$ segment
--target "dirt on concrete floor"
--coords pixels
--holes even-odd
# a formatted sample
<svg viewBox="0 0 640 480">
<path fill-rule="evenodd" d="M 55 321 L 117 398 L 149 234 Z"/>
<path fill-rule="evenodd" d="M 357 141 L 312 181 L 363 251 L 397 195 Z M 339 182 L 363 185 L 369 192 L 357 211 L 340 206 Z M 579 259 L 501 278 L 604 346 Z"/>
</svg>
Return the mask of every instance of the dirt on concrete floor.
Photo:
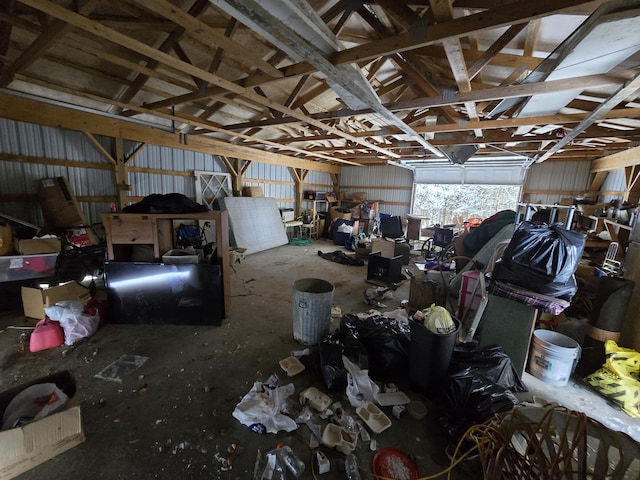
<svg viewBox="0 0 640 480">
<path fill-rule="evenodd" d="M 57 480 L 61 478 L 124 479 L 251 479 L 258 452 L 265 453 L 281 443 L 290 445 L 307 466 L 302 478 L 314 478 L 311 469 L 310 431 L 304 424 L 290 433 L 257 434 L 231 416 L 234 408 L 255 383 L 277 373 L 280 386 L 292 382 L 295 387 L 294 399 L 307 387 L 315 386 L 343 405 L 347 414 L 355 414 L 343 392 L 328 392 L 321 379 L 307 370 L 289 379 L 277 362 L 304 347 L 294 340 L 292 332 L 292 284 L 298 278 L 321 278 L 335 285 L 333 303 L 344 313 L 360 313 L 372 308 L 363 302 L 368 267 L 340 265 L 321 258 L 317 251 L 330 252 L 338 248 L 324 239 L 307 246 L 285 246 L 250 255 L 241 263 L 232 265 L 231 280 L 232 305 L 230 315 L 218 326 L 105 324 L 95 335 L 70 347 L 65 346 L 34 353 L 25 348 L 23 331 L 8 326 L 33 326 L 35 321 L 25 318 L 18 309 L 0 314 L 0 383 L 3 390 L 54 372 L 69 370 L 77 381 L 77 399 L 81 406 L 86 442 L 21 475 L 20 479 Z M 437 409 L 432 408 L 426 419 L 417 422 L 405 413 L 399 420 L 392 416 L 391 407 L 380 407 L 392 421 L 391 427 L 379 434 L 371 434 L 380 449 L 390 447 L 401 449 L 414 459 L 422 476 L 434 475 L 450 465 L 444 450 L 450 440 L 439 426 Z M 135 355 L 149 358 L 140 367 L 123 375 L 120 382 L 107 381 L 94 375 L 123 355 Z M 331 463 L 331 471 L 317 478 L 332 479 L 344 478 L 344 454 L 322 447 Z M 363 473 L 371 470 L 374 454 L 369 443 L 360 441 L 355 451 L 364 478 L 372 478 Z M 382 311 L 396 309 L 402 300 L 409 298 L 409 283 L 397 289 Z M 413 395 L 406 378 L 391 379 L 409 396 Z M 456 469 L 452 478 L 474 478 L 464 466 Z M 314 421 L 324 427 L 329 421 L 316 415 Z M 338 317 L 332 320 L 332 329 L 338 328 Z"/>
</svg>

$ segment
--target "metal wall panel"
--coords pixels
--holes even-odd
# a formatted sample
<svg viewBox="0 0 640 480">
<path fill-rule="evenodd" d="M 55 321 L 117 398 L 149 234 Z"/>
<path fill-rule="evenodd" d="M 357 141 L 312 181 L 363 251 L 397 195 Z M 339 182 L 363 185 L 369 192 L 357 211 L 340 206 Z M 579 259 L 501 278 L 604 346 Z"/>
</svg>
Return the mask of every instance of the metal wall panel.
<svg viewBox="0 0 640 480">
<path fill-rule="evenodd" d="M 623 170 L 619 170 L 615 171 L 609 172 L 601 188 L 602 191 L 620 191 L 624 192 L 626 187 L 626 183 L 625 174 Z M 598 201 L 607 203 L 613 200 L 622 200 L 622 196 L 618 195 L 606 195 L 599 197 Z"/>
<path fill-rule="evenodd" d="M 73 165 L 45 165 L 36 163 L 7 161 L 0 161 L 0 191 L 5 195 L 36 194 L 39 179 L 56 176 L 67 177 L 77 197 L 94 196 L 116 197 L 117 192 L 113 182 L 110 164 L 84 134 L 0 119 L 0 152 L 21 155 L 104 165 L 104 169 L 96 168 L 83 168 Z M 393 166 L 343 167 L 340 177 L 341 192 L 348 197 L 355 192 L 365 191 L 368 199 L 381 201 L 381 212 L 402 216 L 410 211 L 414 183 L 520 184 L 521 168 L 516 165 L 493 166 L 489 168 L 473 165 L 460 166 L 443 164 L 436 167 L 417 167 L 413 170 Z M 130 166 L 168 170 L 168 174 L 131 172 L 129 180 L 132 186 L 131 196 L 142 197 L 155 193 L 179 192 L 195 198 L 194 177 L 171 174 L 171 172 L 191 172 L 195 170 L 227 172 L 226 165 L 219 157 L 197 152 L 147 145 L 133 159 Z M 543 193 L 547 191 L 585 191 L 588 187 L 590 162 L 545 162 L 532 166 L 527 173 L 525 189 L 539 192 L 532 200 L 541 203 L 556 203 L 562 195 Z M 281 208 L 294 208 L 296 193 L 294 180 L 288 167 L 252 162 L 245 174 L 245 186 L 263 186 L 265 196 L 277 198 Z M 10 200 L 0 203 L 0 211 L 37 224 L 42 224 L 39 206 L 35 202 Z M 305 178 L 305 189 L 321 192 L 334 191 L 331 176 L 327 173 L 312 171 Z M 100 213 L 108 210 L 110 201 L 100 202 L 81 202 L 81 207 L 90 222 L 98 222 Z M 624 191 L 624 171 L 616 171 L 609 174 L 601 190 Z M 132 155 L 139 143 L 125 141 L 125 156 Z M 112 147 L 111 140 L 103 137 L 94 137 L 109 152 Z M 302 208 L 311 208 L 310 202 L 304 202 Z"/>
<path fill-rule="evenodd" d="M 550 204 L 560 203 L 562 199 L 570 195 L 556 192 L 583 192 L 587 190 L 589 185 L 590 171 L 590 162 L 561 162 L 550 161 L 539 164 L 533 164 L 528 171 L 523 188 L 525 193 L 529 192 L 528 197 L 529 203 L 552 205 Z"/>
<path fill-rule="evenodd" d="M 350 167 L 343 167 L 340 177 L 341 192 L 348 198 L 355 192 L 365 192 L 368 200 L 376 200 L 381 202 L 380 207 L 380 212 L 392 215 L 405 215 L 410 212 L 414 174 L 412 170 L 400 167 L 392 166 Z"/>
</svg>

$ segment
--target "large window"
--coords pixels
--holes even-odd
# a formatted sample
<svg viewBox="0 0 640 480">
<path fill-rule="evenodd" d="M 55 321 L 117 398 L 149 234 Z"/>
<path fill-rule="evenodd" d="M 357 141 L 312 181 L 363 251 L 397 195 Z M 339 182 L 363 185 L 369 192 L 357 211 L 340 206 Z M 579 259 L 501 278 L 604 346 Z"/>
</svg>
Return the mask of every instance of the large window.
<svg viewBox="0 0 640 480">
<path fill-rule="evenodd" d="M 487 185 L 433 184 L 416 184 L 413 209 L 412 214 L 428 218 L 427 225 L 438 224 L 442 225 L 451 224 L 460 224 L 468 219 L 473 217 L 486 218 L 501 210 L 510 209 L 515 209 L 518 201 L 519 186 Z"/>
</svg>

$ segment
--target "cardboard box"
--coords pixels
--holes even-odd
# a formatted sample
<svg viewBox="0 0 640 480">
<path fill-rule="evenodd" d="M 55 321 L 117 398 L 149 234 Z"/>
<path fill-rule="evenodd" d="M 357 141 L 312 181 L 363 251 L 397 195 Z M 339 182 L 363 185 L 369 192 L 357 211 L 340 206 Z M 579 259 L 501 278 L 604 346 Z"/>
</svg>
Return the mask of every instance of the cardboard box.
<svg viewBox="0 0 640 480">
<path fill-rule="evenodd" d="M 264 197 L 264 195 L 263 188 L 258 186 L 245 186 L 247 187 L 243 187 L 242 194 L 243 196 L 248 197 Z"/>
<path fill-rule="evenodd" d="M 68 300 L 75 300 L 85 303 L 90 297 L 89 290 L 76 282 L 72 281 L 64 284 L 43 289 L 42 288 L 22 287 L 21 291 L 24 313 L 26 317 L 41 319 L 45 317 L 44 308 L 45 304 L 54 305 L 59 301 Z"/>
<path fill-rule="evenodd" d="M 5 224 L 0 224 L 0 256 L 4 255 L 8 255 L 13 253 L 13 237 L 12 230 L 10 226 Z"/>
<path fill-rule="evenodd" d="M 66 178 L 61 177 L 41 179 L 38 195 L 45 221 L 51 228 L 61 228 L 86 225 L 86 219 L 80 208 L 75 196 Z"/>
<path fill-rule="evenodd" d="M 50 253 L 59 253 L 61 250 L 61 241 L 57 238 L 52 237 L 50 238 L 17 239 L 15 241 L 15 250 L 21 255 L 43 254 Z"/>
<path fill-rule="evenodd" d="M 368 259 L 370 253 L 372 253 L 372 248 L 370 247 L 356 247 L 355 250 L 355 257 L 357 258 L 364 259 Z"/>
<path fill-rule="evenodd" d="M 351 212 L 349 209 L 337 206 L 335 206 L 330 208 L 330 218 L 331 220 L 338 219 L 351 220 Z"/>
<path fill-rule="evenodd" d="M 69 372 L 60 372 L 19 386 L 10 390 L 0 393 L 0 419 L 13 397 L 28 387 L 40 383 L 54 383 L 71 399 L 63 409 L 46 417 L 23 426 L 0 432 L 0 480 L 7 480 L 13 478 L 50 459 L 82 443 L 85 439 L 82 423 L 80 407 L 74 399 L 76 389 L 74 380 Z"/>
<path fill-rule="evenodd" d="M 352 198 L 354 202 L 363 202 L 365 201 L 367 196 L 366 192 L 355 192 L 354 194 L 353 192 Z"/>
<path fill-rule="evenodd" d="M 393 258 L 395 255 L 395 242 L 393 239 L 379 238 L 373 238 L 371 245 L 371 252 L 373 253 L 380 252 L 382 257 L 387 258 Z"/>
</svg>

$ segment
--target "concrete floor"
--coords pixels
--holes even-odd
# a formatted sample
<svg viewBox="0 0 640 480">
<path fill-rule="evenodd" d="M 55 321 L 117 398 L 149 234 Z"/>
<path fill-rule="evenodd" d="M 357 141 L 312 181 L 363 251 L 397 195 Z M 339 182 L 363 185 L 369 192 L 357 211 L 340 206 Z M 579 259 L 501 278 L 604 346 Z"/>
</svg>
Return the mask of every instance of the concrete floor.
<svg viewBox="0 0 640 480">
<path fill-rule="evenodd" d="M 321 381 L 306 371 L 289 380 L 277 363 L 303 347 L 292 338 L 292 285 L 297 278 L 323 278 L 335 285 L 334 302 L 345 313 L 359 313 L 371 308 L 363 303 L 363 291 L 370 285 L 366 283 L 366 267 L 345 266 L 325 260 L 317 255 L 318 250 L 329 252 L 338 248 L 326 240 L 319 240 L 308 246 L 284 246 L 248 256 L 243 263 L 232 265 L 232 312 L 219 327 L 106 325 L 92 337 L 73 346 L 32 353 L 21 348 L 20 331 L 6 327 L 34 325 L 17 311 L 0 313 L 0 384 L 3 390 L 35 378 L 65 369 L 71 371 L 78 384 L 77 400 L 81 404 L 86 442 L 22 475 L 20 479 L 57 480 L 61 478 L 124 479 L 251 479 L 258 450 L 265 452 L 282 443 L 289 444 L 308 467 L 302 478 L 313 478 L 310 472 L 309 430 L 304 425 L 290 433 L 256 434 L 231 416 L 235 406 L 257 380 L 264 380 L 276 372 L 282 385 L 293 382 L 296 396 L 310 385 L 325 390 Z M 414 457 L 422 476 L 434 475 L 449 466 L 444 449 L 449 441 L 439 426 L 437 410 L 433 408 L 425 420 L 415 421 L 407 415 L 398 420 L 391 415 L 391 407 L 381 407 L 392 420 L 392 427 L 375 436 L 378 448 L 396 447 Z M 95 378 L 95 374 L 124 354 L 149 357 L 140 368 L 123 376 L 121 384 Z M 318 477 L 323 479 L 344 478 L 343 454 L 324 448 L 331 463 L 331 472 Z M 355 450 L 361 468 L 369 471 L 374 453 L 362 441 Z M 401 301 L 409 298 L 409 283 L 395 291 L 393 300 L 385 301 L 389 310 L 398 307 Z M 453 478 L 477 478 L 463 465 L 453 471 Z M 332 392 L 333 401 L 340 401 L 351 414 L 345 394 Z M 561 398 L 563 393 L 540 389 L 538 395 Z M 396 382 L 407 395 L 413 395 L 404 378 Z M 338 326 L 337 318 L 332 321 L 332 329 Z M 323 426 L 329 421 L 316 418 Z"/>
</svg>

